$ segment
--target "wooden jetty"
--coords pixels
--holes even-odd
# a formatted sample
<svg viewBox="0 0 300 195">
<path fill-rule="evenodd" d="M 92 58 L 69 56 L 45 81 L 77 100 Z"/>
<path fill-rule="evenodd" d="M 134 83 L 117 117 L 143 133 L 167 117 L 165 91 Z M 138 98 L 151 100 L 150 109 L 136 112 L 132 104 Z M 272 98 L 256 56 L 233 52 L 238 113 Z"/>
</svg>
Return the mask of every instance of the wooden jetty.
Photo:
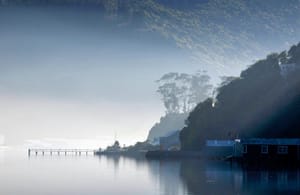
<svg viewBox="0 0 300 195">
<path fill-rule="evenodd" d="M 92 155 L 90 154 L 94 155 L 96 152 L 96 150 L 88 149 L 34 149 L 30 148 L 32 149 L 28 149 L 28 156 L 35 155 L 66 155 Z"/>
</svg>

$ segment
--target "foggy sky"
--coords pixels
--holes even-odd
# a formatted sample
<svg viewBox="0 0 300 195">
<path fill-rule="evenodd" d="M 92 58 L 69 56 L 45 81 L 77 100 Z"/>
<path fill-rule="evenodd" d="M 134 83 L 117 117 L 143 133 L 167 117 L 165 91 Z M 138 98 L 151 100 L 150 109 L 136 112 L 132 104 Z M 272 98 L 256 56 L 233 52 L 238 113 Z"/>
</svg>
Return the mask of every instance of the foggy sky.
<svg viewBox="0 0 300 195">
<path fill-rule="evenodd" d="M 163 74 L 170 71 L 195 71 L 198 67 L 183 51 L 177 48 L 175 44 L 157 35 L 112 24 L 113 22 L 105 18 L 99 10 L 87 8 L 76 8 L 8 7 L 0 9 L 0 108 L 0 134 L 5 135 L 6 144 L 38 143 L 42 140 L 68 140 L 90 139 L 102 146 L 112 142 L 116 133 L 121 143 L 130 144 L 146 138 L 148 131 L 154 123 L 158 121 L 164 111 L 158 96 L 155 92 L 156 88 L 154 81 Z"/>
<path fill-rule="evenodd" d="M 116 134 L 121 143 L 129 144 L 146 139 L 149 130 L 164 113 L 163 106 L 156 92 L 155 80 L 159 79 L 163 74 L 170 72 L 194 73 L 199 70 L 207 70 L 212 79 L 212 83 L 216 85 L 219 76 L 236 76 L 248 65 L 271 52 L 283 50 L 296 41 L 300 32 L 299 23 L 299 7 L 292 1 L 288 2 L 286 9 L 279 9 L 282 1 L 276 1 L 280 6 L 273 11 L 272 4 L 265 3 L 271 9 L 266 12 L 263 6 L 249 4 L 243 1 L 241 4 L 231 1 L 224 7 L 226 1 L 205 1 L 202 8 L 191 7 L 178 10 L 165 6 L 155 1 L 136 1 L 128 8 L 137 13 L 144 13 L 145 17 L 130 18 L 130 14 L 123 19 L 122 11 L 105 0 L 107 9 L 112 11 L 112 16 L 98 7 L 80 6 L 0 6 L 0 135 L 4 135 L 7 144 L 46 144 L 80 143 L 86 146 L 102 146 L 112 143 Z M 237 17 L 244 8 L 249 11 Z M 238 12 L 231 12 L 233 7 Z M 250 10 L 258 10 L 254 13 Z"/>
</svg>

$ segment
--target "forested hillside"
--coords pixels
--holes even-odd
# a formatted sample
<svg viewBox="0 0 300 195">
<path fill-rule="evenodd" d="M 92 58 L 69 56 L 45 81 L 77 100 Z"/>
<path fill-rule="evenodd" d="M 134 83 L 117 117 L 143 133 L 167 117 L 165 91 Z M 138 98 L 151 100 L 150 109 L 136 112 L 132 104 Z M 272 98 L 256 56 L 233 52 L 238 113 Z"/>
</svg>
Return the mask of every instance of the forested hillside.
<svg viewBox="0 0 300 195">
<path fill-rule="evenodd" d="M 183 150 L 192 150 L 201 149 L 206 139 L 228 139 L 248 137 L 279 138 L 300 138 L 300 43 L 296 46 L 292 46 L 288 52 L 276 53 L 270 55 L 265 59 L 258 61 L 240 74 L 240 77 L 234 79 L 218 89 L 219 92 L 215 100 L 209 99 L 199 104 L 190 114 L 187 120 L 187 126 L 181 131 L 181 142 Z"/>
</svg>

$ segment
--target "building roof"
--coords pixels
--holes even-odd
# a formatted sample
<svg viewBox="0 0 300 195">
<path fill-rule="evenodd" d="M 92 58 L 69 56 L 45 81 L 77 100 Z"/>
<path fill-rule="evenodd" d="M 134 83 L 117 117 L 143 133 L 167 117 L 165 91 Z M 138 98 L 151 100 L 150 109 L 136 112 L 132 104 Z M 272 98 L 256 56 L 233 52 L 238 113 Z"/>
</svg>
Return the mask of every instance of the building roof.
<svg viewBox="0 0 300 195">
<path fill-rule="evenodd" d="M 241 139 L 240 143 L 244 144 L 259 145 L 264 145 L 262 144 L 269 145 L 300 145 L 300 139 L 296 138 L 278 138 L 274 139 L 256 138 L 253 138 L 249 139 Z"/>
<path fill-rule="evenodd" d="M 206 146 L 213 147 L 227 147 L 234 146 L 235 142 L 236 141 L 230 140 L 207 140 L 206 142 Z"/>
</svg>

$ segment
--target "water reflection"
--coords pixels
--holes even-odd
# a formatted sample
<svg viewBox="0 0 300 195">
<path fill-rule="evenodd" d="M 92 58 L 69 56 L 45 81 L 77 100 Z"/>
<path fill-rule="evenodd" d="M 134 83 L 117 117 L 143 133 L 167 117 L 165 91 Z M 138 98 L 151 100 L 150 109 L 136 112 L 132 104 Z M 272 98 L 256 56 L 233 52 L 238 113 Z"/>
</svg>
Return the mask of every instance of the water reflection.
<svg viewBox="0 0 300 195">
<path fill-rule="evenodd" d="M 135 170 L 146 172 L 151 175 L 152 187 L 157 194 L 174 195 L 189 194 L 193 195 L 204 194 L 270 194 L 280 194 L 284 193 L 291 194 L 300 194 L 300 169 L 266 169 L 256 170 L 246 169 L 236 164 L 232 164 L 224 162 L 211 161 L 207 162 L 202 160 L 151 160 L 112 156 L 110 157 L 106 157 L 108 164 L 113 165 L 115 170 L 119 170 L 122 169 L 120 164 L 127 165 L 131 164 L 130 167 L 135 167 Z"/>
<path fill-rule="evenodd" d="M 158 165 L 159 167 L 159 183 L 160 191 L 164 194 L 172 194 L 177 195 L 186 193 L 186 190 L 184 184 L 181 177 L 180 176 L 180 171 L 181 163 L 177 161 L 159 161 Z"/>
<path fill-rule="evenodd" d="M 250 170 L 244 169 L 238 166 L 232 166 L 228 163 L 220 162 L 187 161 L 186 161 L 183 161 L 181 165 L 180 174 L 187 187 L 188 192 L 191 194 L 282 194 L 280 193 L 296 194 L 300 194 L 300 173 L 299 169 L 291 170 L 277 169 L 279 170 L 270 170 L 266 169 L 262 170 Z"/>
<path fill-rule="evenodd" d="M 144 158 L 126 157 L 121 157 L 112 155 L 110 156 L 100 156 L 99 158 L 101 162 L 99 163 L 103 164 L 103 161 L 106 161 L 108 166 L 113 166 L 114 172 L 116 178 L 120 175 L 125 172 L 124 168 L 128 167 L 132 167 L 137 172 L 141 172 L 148 175 L 151 181 L 151 186 L 149 186 L 156 194 L 175 195 L 187 194 L 186 187 L 185 189 L 184 183 L 180 175 L 181 162 L 172 160 L 161 161 L 153 160 L 148 160 Z M 135 184 L 140 185 L 138 180 L 137 180 Z M 128 174 L 136 174 L 131 172 Z"/>
<path fill-rule="evenodd" d="M 166 195 L 183 195 L 188 194 L 192 195 L 205 194 L 283 194 L 300 194 L 300 169 L 264 169 L 260 170 L 246 169 L 229 163 L 212 161 L 208 162 L 201 160 L 149 160 L 142 158 L 134 158 L 118 156 L 61 156 L 55 155 L 35 156 L 28 158 L 25 152 L 19 155 L 9 152 L 2 155 L 2 159 L 0 162 L 0 194 L 29 194 L 33 195 L 46 194 L 68 194 L 77 195 L 86 194 L 93 195 L 100 194 L 117 195 L 121 194 Z"/>
<path fill-rule="evenodd" d="M 187 187 L 189 193 L 192 194 L 237 194 L 241 191 L 243 178 L 243 172 L 236 168 L 232 168 L 229 164 L 216 162 L 208 162 L 193 160 L 195 161 L 183 161 L 181 165 L 180 171 L 180 175 Z"/>
<path fill-rule="evenodd" d="M 299 169 L 297 170 L 269 170 L 271 171 L 264 170 L 259 172 L 255 171 L 245 171 L 243 175 L 243 190 L 250 193 L 261 194 L 280 194 L 284 193 L 291 194 L 299 194 L 300 192 L 300 174 Z"/>
</svg>

